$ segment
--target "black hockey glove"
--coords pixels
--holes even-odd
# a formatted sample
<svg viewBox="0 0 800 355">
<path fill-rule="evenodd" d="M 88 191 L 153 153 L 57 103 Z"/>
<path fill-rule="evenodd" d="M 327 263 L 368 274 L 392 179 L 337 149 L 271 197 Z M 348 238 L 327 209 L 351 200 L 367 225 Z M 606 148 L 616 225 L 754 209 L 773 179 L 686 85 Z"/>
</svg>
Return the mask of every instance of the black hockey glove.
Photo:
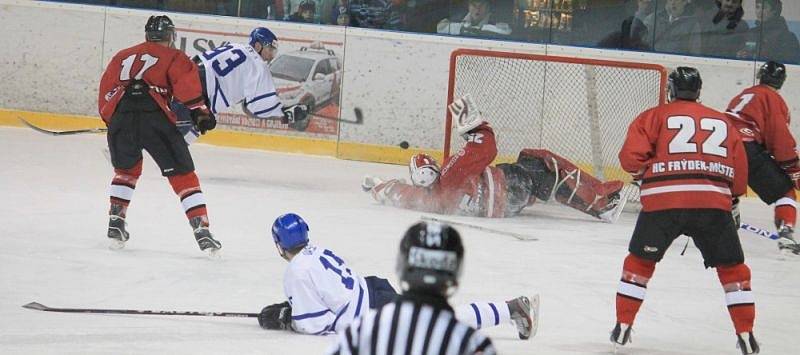
<svg viewBox="0 0 800 355">
<path fill-rule="evenodd" d="M 285 107 L 282 109 L 284 116 L 280 123 L 286 124 L 292 123 L 304 120 L 307 116 L 308 112 L 308 106 L 303 104 L 292 105 L 294 106 Z"/>
<path fill-rule="evenodd" d="M 204 106 L 191 110 L 190 115 L 193 123 L 195 127 L 199 130 L 201 134 L 205 134 L 208 131 L 213 130 L 216 126 L 216 119 L 213 114 L 209 112 Z"/>
<path fill-rule="evenodd" d="M 732 207 L 731 211 L 734 222 L 737 228 L 738 229 L 741 225 L 741 219 L 739 207 L 739 199 L 740 198 L 736 197 L 732 199 Z"/>
<path fill-rule="evenodd" d="M 270 305 L 263 308 L 258 317 L 259 324 L 262 328 L 272 330 L 291 330 L 291 307 L 287 301 L 282 303 Z"/>
</svg>

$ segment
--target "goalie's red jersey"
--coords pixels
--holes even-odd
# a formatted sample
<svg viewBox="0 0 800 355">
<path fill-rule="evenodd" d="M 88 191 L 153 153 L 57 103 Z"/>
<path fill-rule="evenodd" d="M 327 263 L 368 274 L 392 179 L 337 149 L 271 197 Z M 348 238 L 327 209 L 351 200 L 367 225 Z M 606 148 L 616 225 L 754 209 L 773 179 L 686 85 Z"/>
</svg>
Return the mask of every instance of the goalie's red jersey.
<svg viewBox="0 0 800 355">
<path fill-rule="evenodd" d="M 730 210 L 732 198 L 746 193 L 747 175 L 747 159 L 742 141 L 735 127 L 724 114 L 692 101 L 678 100 L 648 110 L 639 115 L 630 125 L 625 142 L 619 154 L 620 163 L 624 170 L 635 175 L 643 174 L 641 189 L 641 200 L 644 212 L 681 208 L 706 208 Z"/>
<path fill-rule="evenodd" d="M 763 145 L 772 154 L 780 166 L 794 165 L 798 160 L 796 149 L 796 142 L 789 129 L 790 117 L 788 106 L 778 92 L 765 85 L 756 85 L 745 90 L 731 100 L 726 112 L 739 130 L 744 141 L 754 141 Z"/>
<path fill-rule="evenodd" d="M 99 113 L 104 122 L 109 123 L 125 90 L 132 80 L 140 79 L 150 85 L 150 94 L 171 121 L 175 124 L 176 116 L 169 108 L 169 104 L 173 97 L 191 109 L 203 105 L 202 88 L 197 67 L 184 53 L 176 49 L 149 42 L 145 42 L 122 50 L 115 55 L 108 65 L 102 77 L 99 88 L 98 107 Z"/>
<path fill-rule="evenodd" d="M 444 214 L 456 214 L 486 217 L 504 217 L 506 205 L 506 182 L 503 172 L 493 166 L 489 166 L 498 154 L 494 132 L 488 124 L 483 124 L 472 131 L 465 146 L 455 154 L 447 158 L 443 163 L 440 178 L 431 188 L 418 187 L 397 182 L 390 190 L 388 203 L 398 207 Z"/>
</svg>

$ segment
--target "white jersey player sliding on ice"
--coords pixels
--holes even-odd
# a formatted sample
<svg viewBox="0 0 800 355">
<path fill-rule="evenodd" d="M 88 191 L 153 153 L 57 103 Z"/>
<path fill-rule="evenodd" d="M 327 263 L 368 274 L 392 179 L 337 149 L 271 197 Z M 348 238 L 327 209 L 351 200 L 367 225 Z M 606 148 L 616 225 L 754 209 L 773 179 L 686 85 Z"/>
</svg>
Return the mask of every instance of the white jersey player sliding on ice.
<svg viewBox="0 0 800 355">
<path fill-rule="evenodd" d="M 343 259 L 330 250 L 310 244 L 308 236 L 308 225 L 300 216 L 290 213 L 278 217 L 272 227 L 273 238 L 280 255 L 290 263 L 284 275 L 284 291 L 288 301 L 267 306 L 261 312 L 258 318 L 260 326 L 266 329 L 289 330 L 301 333 L 318 335 L 335 333 L 342 330 L 369 310 L 378 308 L 395 300 L 398 294 L 386 279 L 373 276 L 362 277 L 348 267 Z M 456 318 L 477 329 L 494 326 L 514 321 L 521 339 L 527 339 L 535 335 L 538 323 L 538 295 L 531 300 L 524 296 L 503 302 L 475 302 L 455 308 Z"/>
<path fill-rule="evenodd" d="M 192 58 L 198 66 L 207 106 L 213 115 L 240 102 L 246 114 L 255 118 L 281 118 L 282 122 L 291 124 L 305 119 L 308 109 L 306 105 L 296 105 L 284 108 L 280 101 L 270 72 L 265 64 L 271 62 L 277 54 L 278 38 L 266 27 L 258 27 L 251 32 L 249 44 L 230 43 L 202 53 Z M 189 144 L 197 138 L 198 132 L 185 129 L 184 136 Z M 183 121 L 188 121 L 188 109 L 186 112 L 179 106 L 172 105 Z M 191 126 L 184 123 L 183 127 Z"/>
</svg>

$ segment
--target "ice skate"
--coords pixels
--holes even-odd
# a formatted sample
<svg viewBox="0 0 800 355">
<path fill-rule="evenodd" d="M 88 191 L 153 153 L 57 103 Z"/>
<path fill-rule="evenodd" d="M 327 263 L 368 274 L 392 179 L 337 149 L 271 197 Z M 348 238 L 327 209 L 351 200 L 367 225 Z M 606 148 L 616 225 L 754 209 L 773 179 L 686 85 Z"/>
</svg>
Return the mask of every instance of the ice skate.
<svg viewBox="0 0 800 355">
<path fill-rule="evenodd" d="M 535 335 L 538 328 L 539 306 L 539 295 L 534 295 L 531 301 L 527 296 L 521 296 L 506 302 L 509 309 L 511 318 L 517 327 L 519 338 L 523 340 L 526 340 Z"/>
<path fill-rule="evenodd" d="M 631 325 L 627 324 L 617 322 L 610 335 L 610 340 L 614 345 L 615 353 L 618 346 L 623 346 L 630 342 L 631 342 Z"/>
<path fill-rule="evenodd" d="M 111 244 L 110 242 L 109 248 L 113 250 L 119 250 L 124 248 L 126 241 L 130 238 L 129 234 L 126 230 L 125 218 L 117 215 L 109 215 L 109 224 L 107 233 L 107 237 L 110 238 Z"/>
<path fill-rule="evenodd" d="M 206 253 L 211 258 L 217 258 L 221 257 L 220 251 L 221 249 L 221 243 L 215 239 L 209 230 L 207 224 L 203 223 L 202 217 L 195 217 L 190 220 L 196 240 L 200 249 Z"/>
<path fill-rule="evenodd" d="M 743 332 L 738 334 L 737 346 L 741 351 L 743 355 L 754 354 L 758 354 L 760 351 L 760 347 L 754 336 L 752 332 Z"/>
<path fill-rule="evenodd" d="M 786 225 L 781 225 L 778 231 L 778 235 L 779 237 L 777 241 L 778 247 L 782 254 L 789 255 L 800 255 L 800 246 L 797 242 L 793 235 L 793 227 Z"/>
</svg>

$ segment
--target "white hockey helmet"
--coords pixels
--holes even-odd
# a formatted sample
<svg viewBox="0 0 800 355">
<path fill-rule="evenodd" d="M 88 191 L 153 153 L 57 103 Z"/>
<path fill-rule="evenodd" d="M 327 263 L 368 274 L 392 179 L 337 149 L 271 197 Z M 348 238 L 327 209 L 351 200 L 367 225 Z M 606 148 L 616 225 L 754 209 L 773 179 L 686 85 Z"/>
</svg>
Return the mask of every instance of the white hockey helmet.
<svg viewBox="0 0 800 355">
<path fill-rule="evenodd" d="M 410 177 L 413 185 L 420 187 L 429 187 L 439 179 L 440 171 L 438 164 L 435 159 L 427 154 L 420 153 L 411 157 L 409 167 Z"/>
</svg>

